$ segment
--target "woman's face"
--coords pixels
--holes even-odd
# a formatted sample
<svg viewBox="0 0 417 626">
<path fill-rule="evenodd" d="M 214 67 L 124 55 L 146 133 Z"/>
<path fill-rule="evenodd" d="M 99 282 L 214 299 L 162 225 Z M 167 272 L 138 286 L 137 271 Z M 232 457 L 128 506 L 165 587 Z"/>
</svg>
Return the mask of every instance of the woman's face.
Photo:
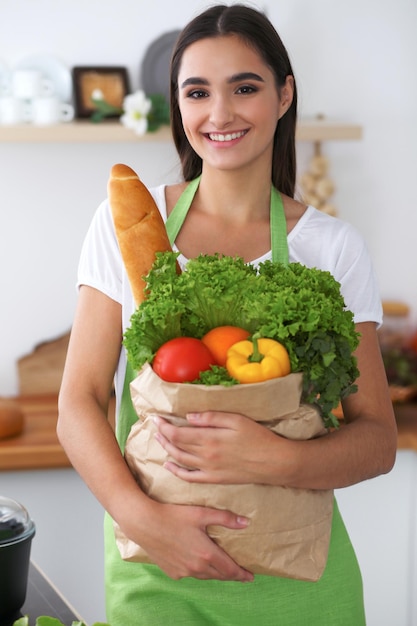
<svg viewBox="0 0 417 626">
<path fill-rule="evenodd" d="M 235 35 L 203 39 L 190 45 L 184 52 L 178 76 L 178 101 L 185 133 L 193 149 L 203 159 L 203 168 L 207 166 L 220 169 L 234 169 L 246 166 L 261 159 L 269 168 L 272 160 L 273 138 L 278 120 L 290 106 L 292 98 L 292 83 L 290 77 L 278 95 L 274 74 L 258 53 Z"/>
</svg>

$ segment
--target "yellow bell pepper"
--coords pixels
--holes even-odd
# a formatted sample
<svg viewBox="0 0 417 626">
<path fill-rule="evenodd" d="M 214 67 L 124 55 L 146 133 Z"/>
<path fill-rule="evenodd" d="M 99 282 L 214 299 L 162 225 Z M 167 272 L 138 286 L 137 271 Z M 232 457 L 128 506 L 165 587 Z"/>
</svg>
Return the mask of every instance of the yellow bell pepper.
<svg viewBox="0 0 417 626">
<path fill-rule="evenodd" d="M 280 343 L 274 340 L 267 338 L 259 338 L 253 337 L 252 340 L 245 340 L 235 343 L 227 352 L 226 368 L 231 376 L 241 383 L 256 383 L 271 379 L 288 375 L 291 371 L 289 355 L 285 347 Z"/>
</svg>

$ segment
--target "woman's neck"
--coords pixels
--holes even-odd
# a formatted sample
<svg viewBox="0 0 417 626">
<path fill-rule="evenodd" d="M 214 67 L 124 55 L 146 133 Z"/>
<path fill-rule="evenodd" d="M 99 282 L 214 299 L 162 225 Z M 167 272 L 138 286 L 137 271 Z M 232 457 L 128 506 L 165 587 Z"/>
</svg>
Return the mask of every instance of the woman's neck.
<svg viewBox="0 0 417 626">
<path fill-rule="evenodd" d="M 194 201 L 202 211 L 242 223 L 269 217 L 271 180 L 268 174 L 262 173 L 258 176 L 254 176 L 252 172 L 250 176 L 242 172 L 235 172 L 203 169 L 200 184 Z"/>
</svg>

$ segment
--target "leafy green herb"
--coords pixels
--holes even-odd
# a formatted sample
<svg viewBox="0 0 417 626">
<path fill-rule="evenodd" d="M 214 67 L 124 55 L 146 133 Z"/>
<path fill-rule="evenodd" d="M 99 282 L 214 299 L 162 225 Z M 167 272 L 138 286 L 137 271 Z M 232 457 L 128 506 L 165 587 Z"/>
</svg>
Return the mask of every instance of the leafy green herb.
<svg viewBox="0 0 417 626">
<path fill-rule="evenodd" d="M 198 380 L 192 382 L 192 384 L 216 385 L 228 386 L 232 386 L 239 383 L 235 378 L 231 377 L 226 368 L 221 366 L 212 365 L 210 369 L 205 371 L 201 372 Z"/>
<path fill-rule="evenodd" d="M 283 265 L 267 261 L 256 268 L 237 257 L 202 255 L 189 261 L 186 271 L 176 274 L 176 252 L 158 253 L 153 267 L 147 277 L 147 298 L 132 315 L 131 324 L 124 335 L 124 342 L 132 368 L 139 370 L 145 362 L 151 362 L 156 351 L 163 343 L 176 336 L 191 336 L 200 338 L 213 327 L 230 324 L 245 328 L 251 333 L 277 340 L 284 344 L 290 354 L 292 372 L 303 372 L 303 402 L 318 404 L 326 426 L 337 426 L 337 421 L 332 412 L 342 398 L 356 391 L 355 381 L 358 376 L 356 360 L 352 354 L 358 345 L 358 334 L 355 330 L 352 313 L 346 309 L 339 284 L 329 272 L 306 267 L 298 263 Z M 233 380 L 228 380 L 223 367 L 205 375 L 199 382 L 205 384 L 233 384 Z"/>
</svg>

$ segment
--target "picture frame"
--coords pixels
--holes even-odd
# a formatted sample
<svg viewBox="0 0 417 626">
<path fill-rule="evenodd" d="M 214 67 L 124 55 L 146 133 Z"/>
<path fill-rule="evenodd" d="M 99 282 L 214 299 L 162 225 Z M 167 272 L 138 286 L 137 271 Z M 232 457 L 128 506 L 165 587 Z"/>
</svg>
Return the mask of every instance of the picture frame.
<svg viewBox="0 0 417 626">
<path fill-rule="evenodd" d="M 130 87 L 128 73 L 126 67 L 118 66 L 78 66 L 73 68 L 73 78 L 75 114 L 76 118 L 87 118 L 91 116 L 96 109 L 91 99 L 91 96 L 94 90 L 99 89 L 103 94 L 103 99 L 109 104 L 117 108 L 122 108 L 124 98 L 129 92 Z M 117 112 L 113 115 L 107 117 L 118 117 Z"/>
</svg>

